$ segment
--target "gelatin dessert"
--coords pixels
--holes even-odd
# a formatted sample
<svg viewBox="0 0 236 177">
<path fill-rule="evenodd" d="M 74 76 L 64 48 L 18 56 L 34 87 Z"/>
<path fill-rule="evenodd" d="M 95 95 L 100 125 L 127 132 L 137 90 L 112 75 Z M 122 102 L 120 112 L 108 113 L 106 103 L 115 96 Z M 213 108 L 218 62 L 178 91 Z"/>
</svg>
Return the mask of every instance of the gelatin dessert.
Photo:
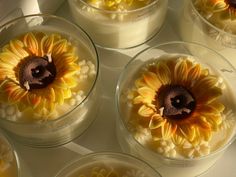
<svg viewBox="0 0 236 177">
<path fill-rule="evenodd" d="M 236 53 L 236 4 L 234 0 L 190 0 L 185 2 L 183 11 L 180 16 L 180 30 L 181 36 L 184 41 L 192 41 L 196 42 L 201 43 L 209 47 L 214 49 L 224 56 L 236 67 L 236 61 L 234 57 Z"/>
<path fill-rule="evenodd" d="M 173 42 L 150 48 L 141 52 L 127 65 L 120 78 L 117 88 L 117 103 L 119 114 L 117 124 L 117 133 L 119 141 L 123 150 L 138 156 L 146 160 L 157 169 L 164 177 L 192 177 L 200 175 L 212 166 L 226 148 L 232 142 L 235 137 L 236 130 L 235 107 L 235 97 L 232 90 L 235 86 L 229 84 L 235 80 L 235 69 L 223 58 L 218 54 L 211 50 L 207 51 L 205 47 L 199 45 L 179 42 L 175 43 Z M 197 50 L 200 55 L 192 55 L 189 51 Z M 233 71 L 228 75 L 228 70 Z M 211 58 L 205 58 L 205 56 L 211 56 Z"/>
<path fill-rule="evenodd" d="M 57 177 L 112 177 L 161 177 L 159 173 L 156 171 L 150 166 L 144 162 L 132 156 L 126 154 L 116 153 L 104 152 L 100 152 L 98 153 L 94 153 L 86 155 L 74 161 L 62 169 L 56 176 Z"/>
<path fill-rule="evenodd" d="M 87 33 L 91 36 L 95 43 L 99 46 L 107 48 L 128 48 L 136 46 L 145 42 L 150 39 L 159 31 L 161 27 L 164 22 L 165 16 L 167 10 L 168 0 L 68 0 L 72 14 L 76 23 L 80 26 L 85 29 Z"/>
<path fill-rule="evenodd" d="M 9 142 L 6 138 L 4 134 L 0 130 L 0 177 L 19 177 L 19 165 L 16 153 L 15 151 Z"/>
<path fill-rule="evenodd" d="M 37 24 L 31 29 L 23 30 L 16 35 L 8 39 L 2 39 L 4 45 L 0 46 L 0 116 L 1 126 L 14 136 L 19 140 L 27 144 L 38 146 L 52 146 L 61 144 L 66 142 L 77 136 L 85 130 L 95 117 L 93 115 L 96 111 L 96 107 L 94 107 L 96 99 L 95 84 L 97 78 L 98 66 L 96 52 L 92 43 L 86 35 L 78 28 L 72 24 L 58 17 L 42 15 L 33 15 L 16 19 L 16 22 L 9 22 L 13 25 L 19 21 L 27 21 L 35 24 L 35 19 L 40 18 L 44 20 L 42 24 Z M 66 27 L 65 32 L 60 31 L 63 24 Z M 78 34 L 79 40 L 74 36 Z M 93 95 L 93 99 L 89 98 Z M 90 108 L 93 113 L 90 113 Z"/>
</svg>

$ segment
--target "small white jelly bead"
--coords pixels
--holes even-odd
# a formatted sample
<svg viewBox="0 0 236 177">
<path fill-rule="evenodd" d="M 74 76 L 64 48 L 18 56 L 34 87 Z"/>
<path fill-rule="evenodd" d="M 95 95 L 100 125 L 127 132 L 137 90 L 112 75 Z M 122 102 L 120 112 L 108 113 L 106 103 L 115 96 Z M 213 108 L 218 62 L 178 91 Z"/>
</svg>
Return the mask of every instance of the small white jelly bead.
<svg viewBox="0 0 236 177">
<path fill-rule="evenodd" d="M 77 94 L 82 96 L 84 93 L 84 91 L 80 90 L 77 92 Z"/>
<path fill-rule="evenodd" d="M 79 103 L 82 99 L 83 98 L 79 95 L 76 95 L 76 99 Z"/>
<path fill-rule="evenodd" d="M 8 116 L 14 115 L 15 114 L 15 110 L 14 106 L 9 106 L 6 108 L 6 112 Z"/>
<path fill-rule="evenodd" d="M 163 146 L 167 146 L 167 142 L 166 141 L 162 141 L 159 143 Z"/>
<path fill-rule="evenodd" d="M 85 67 L 84 65 L 81 69 L 81 73 L 83 74 L 85 74 L 89 71 L 89 67 L 85 65 Z"/>
<path fill-rule="evenodd" d="M 85 60 L 83 60 L 79 62 L 79 65 L 82 66 L 86 64 Z"/>
<path fill-rule="evenodd" d="M 176 155 L 176 151 L 173 149 L 172 148 L 169 152 L 170 157 L 175 157 Z"/>
<path fill-rule="evenodd" d="M 76 104 L 76 100 L 72 98 L 72 99 L 69 100 L 69 104 L 72 106 L 75 106 Z"/>
<path fill-rule="evenodd" d="M 92 74 L 92 76 L 96 74 L 96 71 L 95 70 L 91 70 L 89 73 L 90 77 Z"/>
<path fill-rule="evenodd" d="M 168 146 L 165 146 L 164 149 L 165 152 L 167 152 L 171 150 L 172 149 Z"/>
<path fill-rule="evenodd" d="M 18 118 L 22 116 L 22 113 L 18 111 L 16 113 L 16 117 Z"/>
<path fill-rule="evenodd" d="M 158 147 L 157 150 L 157 152 L 162 154 L 164 151 L 161 147 Z"/>
<path fill-rule="evenodd" d="M 88 65 L 90 69 L 94 69 L 95 67 L 95 65 L 90 61 L 88 61 L 87 64 Z"/>
</svg>

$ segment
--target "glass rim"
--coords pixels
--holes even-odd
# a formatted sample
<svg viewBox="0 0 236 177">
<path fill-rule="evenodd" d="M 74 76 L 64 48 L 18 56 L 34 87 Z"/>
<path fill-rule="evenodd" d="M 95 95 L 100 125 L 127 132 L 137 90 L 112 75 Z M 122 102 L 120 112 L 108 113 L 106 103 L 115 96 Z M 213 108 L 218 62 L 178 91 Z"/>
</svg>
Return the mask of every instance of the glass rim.
<svg viewBox="0 0 236 177">
<path fill-rule="evenodd" d="M 204 18 L 198 11 L 195 7 L 193 3 L 193 0 L 190 0 L 190 4 L 192 8 L 199 18 L 206 24 L 211 27 L 215 30 L 219 32 L 221 34 L 223 34 L 229 36 L 233 38 L 236 38 L 236 34 L 233 34 L 223 30 L 217 27 Z"/>
<path fill-rule="evenodd" d="M 19 157 L 17 152 L 15 146 L 14 146 L 12 141 L 6 133 L 1 129 L 0 130 L 0 138 L 4 138 L 2 139 L 4 140 L 8 143 L 6 144 L 9 145 L 12 152 L 15 160 L 16 162 L 17 173 L 17 177 L 20 177 L 21 176 L 21 172 L 20 168 L 21 168 Z"/>
<path fill-rule="evenodd" d="M 61 173 L 62 173 L 69 168 L 74 165 L 83 161 L 87 161 L 90 162 L 88 160 L 94 157 L 98 157 L 98 158 L 102 157 L 106 157 L 106 159 L 113 159 L 120 158 L 124 158 L 124 160 L 127 158 L 131 160 L 132 161 L 136 162 L 146 167 L 154 173 L 155 173 L 159 175 L 159 177 L 162 177 L 160 173 L 153 167 L 147 162 L 137 157 L 127 153 L 122 152 L 104 151 L 100 151 L 98 152 L 94 152 L 80 156 L 71 161 L 60 170 L 56 173 L 55 177 L 60 177 Z M 94 162 L 98 161 L 99 163 L 99 160 L 95 159 Z M 122 159 L 117 159 L 120 161 L 122 161 Z"/>
<path fill-rule="evenodd" d="M 1 29 L 17 21 L 22 20 L 27 18 L 38 17 L 49 18 L 58 20 L 62 22 L 66 23 L 77 30 L 77 31 L 81 31 L 87 38 L 88 40 L 91 44 L 93 48 L 95 54 L 96 66 L 95 65 L 96 71 L 96 75 L 94 79 L 93 83 L 89 89 L 89 90 L 84 99 L 72 109 L 71 109 L 62 115 L 52 120 L 49 120 L 41 122 L 41 124 L 48 124 L 57 122 L 66 117 L 79 107 L 85 102 L 86 102 L 88 98 L 91 94 L 92 92 L 95 88 L 96 84 L 98 81 L 100 64 L 99 59 L 98 52 L 96 47 L 95 44 L 92 39 L 84 29 L 77 25 L 76 25 L 73 23 L 64 18 L 55 15 L 47 14 L 29 14 L 31 15 L 27 15 L 19 17 L 18 17 L 7 22 L 1 26 L 0 27 L 0 31 L 1 33 Z M 22 122 L 14 121 L 6 119 L 0 118 L 0 123 L 1 121 L 13 124 L 22 125 L 30 125 L 35 123 L 33 122 Z"/>
<path fill-rule="evenodd" d="M 145 10 L 153 6 L 159 2 L 161 0 L 152 0 L 154 1 L 149 4 L 143 7 L 136 9 L 130 10 L 124 11 L 126 12 L 122 12 L 107 10 L 95 7 L 89 4 L 83 0 L 78 0 L 86 6 L 90 7 L 90 8 L 94 9 L 103 13 L 112 14 L 128 14 L 137 12 Z M 74 2 L 73 3 L 76 1 L 72 0 L 70 0 Z"/>
<path fill-rule="evenodd" d="M 146 147 L 136 140 L 129 130 L 124 120 L 121 116 L 121 112 L 119 104 L 120 100 L 120 86 L 123 79 L 128 69 L 137 58 L 141 54 L 153 49 L 163 46 L 170 45 L 194 45 L 199 47 L 204 48 L 210 51 L 216 55 L 217 55 L 225 62 L 236 72 L 236 70 L 232 64 L 223 56 L 214 50 L 204 45 L 195 42 L 177 41 L 172 41 L 168 42 L 162 43 L 149 47 L 148 47 L 143 50 L 139 52 L 126 64 L 121 73 L 118 80 L 116 88 L 115 97 L 116 114 L 117 114 L 116 118 L 121 125 L 124 129 L 127 134 L 126 136 L 128 136 L 136 145 L 142 149 L 143 149 L 154 156 L 157 156 L 162 159 L 166 159 L 172 161 L 176 161 L 180 162 L 187 161 L 199 161 L 203 159 L 207 158 L 223 151 L 229 146 L 236 140 L 236 133 L 231 137 L 229 141 L 222 146 L 216 150 L 207 155 L 201 156 L 202 157 L 191 158 L 187 158 L 179 159 L 170 157 L 166 157 L 162 155 L 157 152 L 155 152 L 147 147 Z"/>
</svg>

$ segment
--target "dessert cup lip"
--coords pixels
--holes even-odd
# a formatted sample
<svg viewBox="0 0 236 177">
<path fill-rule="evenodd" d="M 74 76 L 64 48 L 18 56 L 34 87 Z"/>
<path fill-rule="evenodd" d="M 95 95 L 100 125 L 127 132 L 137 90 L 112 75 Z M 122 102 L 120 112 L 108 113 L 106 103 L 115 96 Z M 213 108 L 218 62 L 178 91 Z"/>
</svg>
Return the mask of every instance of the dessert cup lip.
<svg viewBox="0 0 236 177">
<path fill-rule="evenodd" d="M 74 28 L 78 31 L 81 31 L 87 37 L 93 48 L 95 54 L 96 66 L 96 75 L 94 79 L 93 83 L 89 89 L 88 93 L 87 93 L 85 98 L 77 105 L 72 109 L 60 116 L 55 119 L 41 122 L 41 124 L 45 124 L 52 123 L 59 121 L 65 117 L 78 108 L 78 107 L 86 102 L 88 98 L 91 94 L 92 92 L 95 88 L 97 81 L 98 83 L 99 71 L 99 64 L 100 66 L 98 52 L 96 47 L 93 41 L 86 31 L 79 26 L 69 21 L 64 18 L 55 15 L 47 14 L 30 14 L 32 15 L 27 15 L 16 18 L 7 22 L 1 26 L 0 27 L 0 32 L 1 30 L 1 29 L 19 20 L 26 19 L 26 18 L 39 17 L 47 18 L 56 19 L 62 22 L 66 23 Z M 32 122 L 21 122 L 4 119 L 0 118 L 0 122 L 1 121 L 14 124 L 25 125 L 29 124 L 28 125 L 32 124 Z"/>
<path fill-rule="evenodd" d="M 153 167 L 150 164 L 143 160 L 130 154 L 122 152 L 104 151 L 97 151 L 99 152 L 94 152 L 84 155 L 80 156 L 69 162 L 69 163 L 56 173 L 55 177 L 60 177 L 63 172 L 72 166 L 78 163 L 85 162 L 83 165 L 95 162 L 100 162 L 100 159 L 98 158 L 103 158 L 108 160 L 111 159 L 116 159 L 120 162 L 127 162 L 124 160 L 128 159 L 134 162 L 134 163 L 136 162 L 140 165 L 147 167 L 149 171 L 153 171 L 152 172 L 157 174 L 158 176 L 156 177 L 162 177 L 160 173 Z M 132 163 L 131 165 L 133 165 Z M 91 161 L 92 160 L 94 161 Z"/>
<path fill-rule="evenodd" d="M 120 12 L 116 11 L 106 10 L 99 8 L 93 6 L 89 4 L 83 0 L 79 0 L 80 2 L 87 6 L 89 6 L 89 7 L 98 11 L 100 11 L 104 13 L 113 14 L 126 14 L 138 12 L 149 8 L 153 6 L 159 2 L 161 0 L 155 0 L 149 4 L 143 7 L 137 9 L 129 10 L 125 11 L 127 12 Z M 74 0 L 72 0 L 73 2 L 74 4 Z"/>
<path fill-rule="evenodd" d="M 221 34 L 231 36 L 229 37 L 236 38 L 236 34 L 233 34 L 225 31 L 217 27 L 204 18 L 198 11 L 195 7 L 193 3 L 193 0 L 190 0 L 190 2 L 191 6 L 195 13 L 199 16 L 202 21 L 217 31 Z"/>
<path fill-rule="evenodd" d="M 1 138 L 6 141 L 8 145 L 9 145 L 12 152 L 15 160 L 16 160 L 17 173 L 17 177 L 20 177 L 21 175 L 20 164 L 19 157 L 16 150 L 15 145 L 14 147 L 13 142 L 9 137 L 4 131 L 5 130 L 0 129 L 0 138 Z"/>
<path fill-rule="evenodd" d="M 121 111 L 119 106 L 120 98 L 120 86 L 125 74 L 129 67 L 135 61 L 139 55 L 143 53 L 153 49 L 157 49 L 158 47 L 170 45 L 194 45 L 199 47 L 204 48 L 217 55 L 225 62 L 229 65 L 234 72 L 236 72 L 236 70 L 232 64 L 223 56 L 215 51 L 216 50 L 211 49 L 206 46 L 205 45 L 194 42 L 178 41 L 169 41 L 171 42 L 161 43 L 154 46 L 148 47 L 143 50 L 139 52 L 126 64 L 119 77 L 116 88 L 115 97 L 116 114 L 117 114 L 116 118 L 121 125 L 124 129 L 127 134 L 126 136 L 128 136 L 137 146 L 151 154 L 155 157 L 156 156 L 162 159 L 166 159 L 166 160 L 178 162 L 191 161 L 199 161 L 215 155 L 225 150 L 231 144 L 236 140 L 236 134 L 234 134 L 231 138 L 226 144 L 215 151 L 210 153 L 210 154 L 203 156 L 190 159 L 185 158 L 181 159 L 174 158 L 170 157 L 165 157 L 144 146 L 139 142 L 135 139 L 129 131 L 126 124 L 122 118 L 121 115 Z"/>
</svg>

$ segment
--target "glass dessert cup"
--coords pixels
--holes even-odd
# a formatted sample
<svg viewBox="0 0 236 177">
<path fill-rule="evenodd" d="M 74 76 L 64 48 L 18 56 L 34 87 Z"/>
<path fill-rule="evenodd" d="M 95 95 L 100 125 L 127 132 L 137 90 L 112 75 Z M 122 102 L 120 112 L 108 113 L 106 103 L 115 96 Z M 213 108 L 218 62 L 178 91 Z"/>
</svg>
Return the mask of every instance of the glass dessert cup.
<svg viewBox="0 0 236 177">
<path fill-rule="evenodd" d="M 152 38 L 160 29 L 164 21 L 167 9 L 168 4 L 168 0 L 160 0 L 142 1 L 138 0 L 134 1 L 130 1 L 129 5 L 127 1 L 104 1 L 98 0 L 94 1 L 86 0 L 68 0 L 70 6 L 71 12 L 75 22 L 80 26 L 85 29 L 92 38 L 97 46 L 108 48 L 122 48 L 122 49 L 134 47 L 143 43 Z M 102 2 L 107 2 L 107 4 L 102 4 Z"/>
<path fill-rule="evenodd" d="M 2 130 L 0 130 L 0 176 L 3 177 L 20 177 L 20 166 L 18 157 L 16 151 L 8 138 Z"/>
<path fill-rule="evenodd" d="M 99 152 L 95 153 L 89 154 L 75 160 L 61 170 L 56 176 L 57 177 L 75 177 L 79 176 L 88 177 L 92 176 L 121 177 L 127 176 L 130 177 L 161 177 L 161 176 L 158 172 L 145 162 L 141 160 L 127 154 L 118 153 L 110 152 Z"/>
<path fill-rule="evenodd" d="M 80 135 L 85 131 L 95 118 L 97 107 L 98 89 L 97 82 L 99 67 L 97 52 L 93 43 L 89 37 L 82 29 L 62 18 L 49 15 L 38 14 L 21 17 L 13 20 L 0 27 L 0 89 L 0 126 L 8 132 L 14 138 L 24 144 L 37 147 L 48 147 L 57 146 L 68 142 Z"/>
<path fill-rule="evenodd" d="M 228 147 L 235 139 L 236 128 L 235 111 L 235 95 L 232 90 L 235 86 L 235 68 L 223 57 L 214 51 L 199 44 L 182 42 L 170 42 L 145 49 L 136 55 L 127 65 L 121 74 L 117 86 L 116 94 L 117 114 L 117 137 L 123 151 L 136 156 L 146 161 L 156 169 L 165 177 L 193 177 L 204 173 L 220 158 Z"/>
<path fill-rule="evenodd" d="M 236 9 L 233 5 L 234 2 L 230 0 L 228 2 L 223 0 L 184 0 L 184 8 L 179 18 L 180 29 L 180 33 L 182 40 L 187 41 L 197 42 L 205 45 L 215 50 L 221 54 L 227 59 L 236 67 L 236 61 L 234 57 L 236 54 L 236 13 Z"/>
</svg>

